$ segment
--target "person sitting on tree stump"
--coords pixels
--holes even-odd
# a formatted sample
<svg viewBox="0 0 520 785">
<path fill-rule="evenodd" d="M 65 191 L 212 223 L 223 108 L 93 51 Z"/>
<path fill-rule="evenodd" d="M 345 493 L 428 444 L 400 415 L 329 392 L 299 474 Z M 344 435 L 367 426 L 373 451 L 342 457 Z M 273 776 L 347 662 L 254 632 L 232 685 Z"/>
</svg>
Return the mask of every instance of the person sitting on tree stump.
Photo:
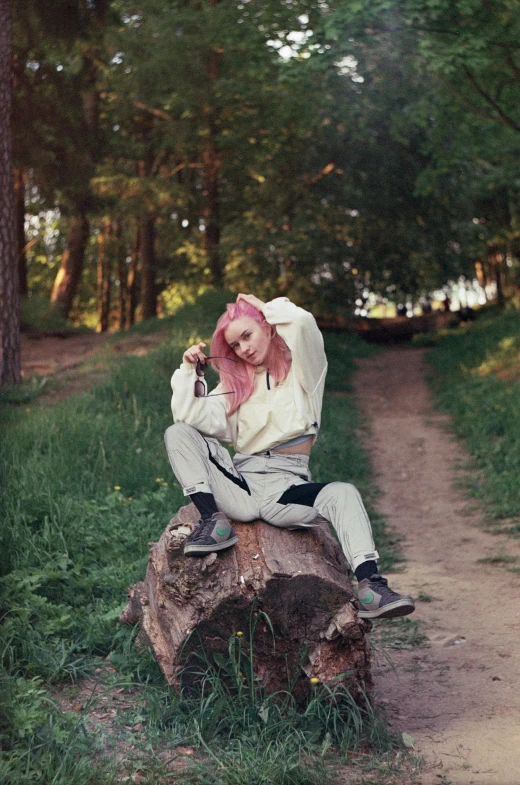
<svg viewBox="0 0 520 785">
<path fill-rule="evenodd" d="M 378 573 L 376 552 L 369 519 L 358 491 L 350 482 L 314 483 L 309 472 L 309 457 L 319 429 L 327 365 L 322 336 L 312 315 L 282 296 L 266 303 L 252 294 L 239 294 L 218 321 L 207 357 L 204 342 L 189 347 L 171 381 L 174 424 L 165 431 L 165 444 L 175 476 L 200 513 L 200 522 L 184 544 L 185 556 L 201 556 L 233 546 L 238 540 L 229 520 L 248 522 L 260 519 L 271 525 L 291 529 L 313 526 L 324 520 L 332 524 L 347 560 L 358 581 L 359 617 L 368 619 L 404 616 L 414 611 L 414 600 L 391 590 L 386 579 Z M 209 360 L 220 375 L 220 383 L 209 395 L 204 377 Z M 233 459 L 219 441 L 230 442 L 236 451 Z"/>
</svg>

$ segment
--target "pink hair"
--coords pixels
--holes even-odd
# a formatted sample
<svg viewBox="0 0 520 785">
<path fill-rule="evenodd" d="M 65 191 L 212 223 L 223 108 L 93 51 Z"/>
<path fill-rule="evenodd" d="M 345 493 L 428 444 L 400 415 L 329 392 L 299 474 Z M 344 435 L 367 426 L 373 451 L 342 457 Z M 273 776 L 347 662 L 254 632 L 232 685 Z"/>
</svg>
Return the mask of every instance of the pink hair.
<svg viewBox="0 0 520 785">
<path fill-rule="evenodd" d="M 225 359 L 215 359 L 213 364 L 220 376 L 220 380 L 225 390 L 234 390 L 228 397 L 228 415 L 233 414 L 253 393 L 256 381 L 256 369 L 254 365 L 238 358 L 234 351 L 227 343 L 224 334 L 232 321 L 244 317 L 249 317 L 259 324 L 271 337 L 268 350 L 264 364 L 268 369 L 276 385 L 285 379 L 289 371 L 291 363 L 288 349 L 286 344 L 276 331 L 275 326 L 269 325 L 262 313 L 243 299 L 226 305 L 226 311 L 218 320 L 211 342 L 210 355 L 215 355 L 220 358 L 227 357 L 236 361 L 231 363 Z"/>
</svg>

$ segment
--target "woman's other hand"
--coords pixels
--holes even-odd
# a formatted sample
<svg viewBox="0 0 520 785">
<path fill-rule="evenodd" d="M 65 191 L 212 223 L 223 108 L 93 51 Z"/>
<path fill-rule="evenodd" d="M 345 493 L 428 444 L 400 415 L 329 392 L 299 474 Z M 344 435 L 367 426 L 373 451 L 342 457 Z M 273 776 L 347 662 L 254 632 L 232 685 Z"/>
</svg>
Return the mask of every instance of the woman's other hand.
<svg viewBox="0 0 520 785">
<path fill-rule="evenodd" d="M 248 303 L 261 312 L 265 304 L 264 302 L 254 295 L 248 294 L 239 293 L 236 300 L 238 303 L 241 299 Z"/>
<path fill-rule="evenodd" d="M 207 346 L 203 341 L 197 344 L 189 347 L 185 352 L 183 356 L 183 362 L 190 364 L 196 364 L 197 360 L 201 360 L 203 363 L 207 360 L 202 350 Z"/>
</svg>

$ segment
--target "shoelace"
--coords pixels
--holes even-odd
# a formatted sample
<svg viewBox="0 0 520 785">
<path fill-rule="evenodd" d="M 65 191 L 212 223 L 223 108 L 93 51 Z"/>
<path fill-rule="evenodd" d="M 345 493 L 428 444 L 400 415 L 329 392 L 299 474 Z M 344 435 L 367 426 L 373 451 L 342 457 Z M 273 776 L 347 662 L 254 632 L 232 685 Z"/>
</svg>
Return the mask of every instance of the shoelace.
<svg viewBox="0 0 520 785">
<path fill-rule="evenodd" d="M 213 517 L 206 520 L 201 518 L 198 525 L 197 529 L 193 533 L 192 538 L 192 542 L 202 538 L 209 537 L 211 536 L 211 531 L 214 525 Z"/>
<path fill-rule="evenodd" d="M 387 579 L 379 575 L 370 578 L 370 583 L 376 586 L 379 593 L 383 596 L 387 598 L 394 597 L 399 597 L 399 595 L 388 587 L 388 583 Z"/>
</svg>

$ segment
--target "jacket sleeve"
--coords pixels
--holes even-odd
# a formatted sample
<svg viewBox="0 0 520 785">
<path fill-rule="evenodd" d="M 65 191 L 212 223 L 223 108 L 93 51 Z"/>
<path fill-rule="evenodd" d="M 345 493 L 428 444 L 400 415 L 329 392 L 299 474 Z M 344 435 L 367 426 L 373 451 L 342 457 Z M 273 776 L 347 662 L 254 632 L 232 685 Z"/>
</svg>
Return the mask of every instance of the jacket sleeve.
<svg viewBox="0 0 520 785">
<path fill-rule="evenodd" d="M 194 389 L 197 376 L 194 365 L 184 363 L 174 373 L 171 380 L 172 394 L 171 405 L 174 422 L 183 422 L 192 426 L 204 435 L 225 441 L 231 441 L 231 429 L 227 415 L 225 394 L 215 398 L 215 394 L 223 392 L 220 383 L 207 397 L 195 398 Z"/>
<path fill-rule="evenodd" d="M 327 362 L 322 335 L 312 314 L 297 306 L 284 297 L 279 297 L 265 304 L 262 310 L 267 322 L 275 326 L 278 333 L 284 340 L 291 352 L 294 372 L 299 382 L 308 395 L 312 396 L 323 383 L 327 370 Z"/>
</svg>

